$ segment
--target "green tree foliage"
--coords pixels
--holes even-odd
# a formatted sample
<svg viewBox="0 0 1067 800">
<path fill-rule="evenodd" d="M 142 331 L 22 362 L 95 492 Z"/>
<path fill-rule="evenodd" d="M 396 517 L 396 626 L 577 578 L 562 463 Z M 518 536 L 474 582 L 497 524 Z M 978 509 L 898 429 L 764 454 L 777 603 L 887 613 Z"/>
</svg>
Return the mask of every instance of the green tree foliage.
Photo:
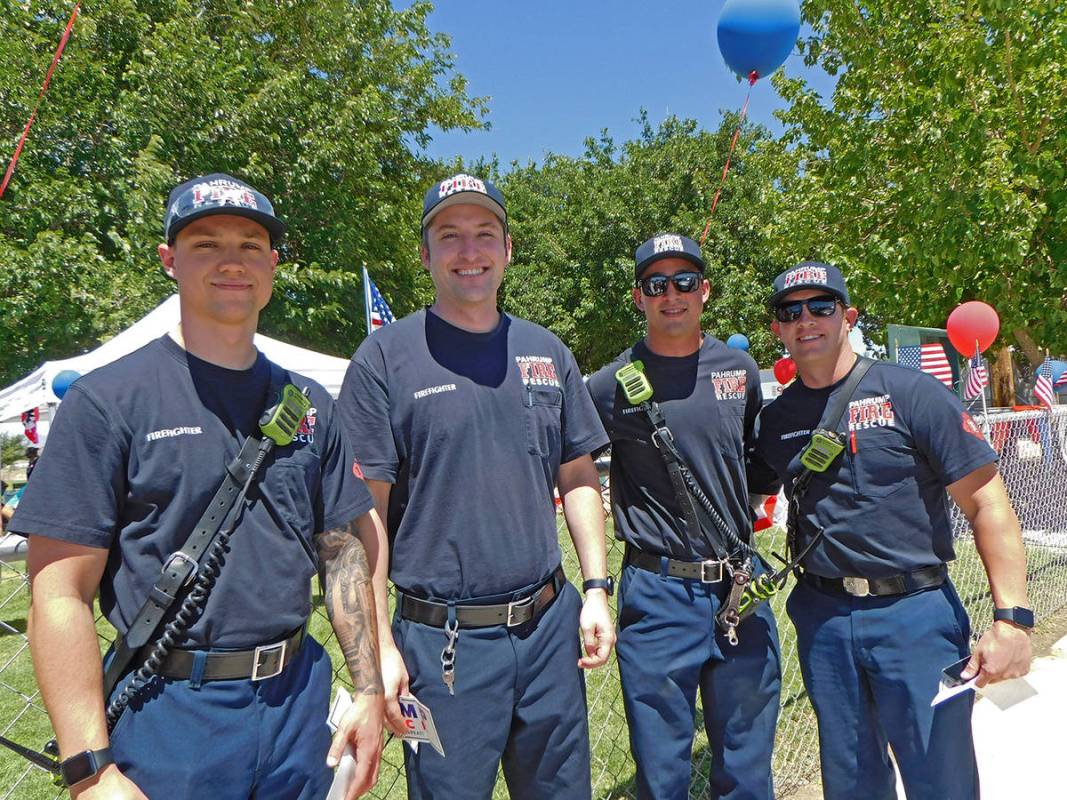
<svg viewBox="0 0 1067 800">
<path fill-rule="evenodd" d="M 505 308 L 546 325 L 571 346 L 584 372 L 596 370 L 643 334 L 644 320 L 631 301 L 634 249 L 647 238 L 661 232 L 683 233 L 699 241 L 738 119 L 728 113 L 717 132 L 700 131 L 694 121 L 669 118 L 656 129 L 644 118 L 642 135 L 619 146 L 605 133 L 598 139 L 588 139 L 582 157 L 548 156 L 543 165 L 516 166 L 499 181 L 508 201 L 514 244 L 513 263 L 505 277 Z M 705 329 L 723 340 L 736 331 L 748 335 L 756 361 L 767 367 L 779 353 L 778 343 L 768 330 L 769 317 L 764 304 L 773 276 L 784 266 L 768 258 L 767 215 L 779 201 L 763 168 L 779 149 L 764 128 L 746 125 L 738 142 L 727 183 L 703 250 L 713 291 L 704 316 Z"/>
<path fill-rule="evenodd" d="M 839 76 L 832 98 L 821 98 L 799 79 L 777 75 L 773 81 L 790 106 L 782 115 L 792 156 L 778 164 L 785 203 L 773 226 L 780 253 L 789 259 L 816 256 L 845 266 L 858 304 L 886 321 L 943 327 L 950 311 L 963 300 L 982 299 L 994 305 L 1002 319 L 1001 347 L 1013 338 L 1034 354 L 1033 342 L 1061 353 L 1067 349 L 1067 24 L 1063 3 L 1044 0 L 936 0 L 914 3 L 897 0 L 805 0 L 802 13 L 813 34 L 801 44 L 806 61 Z"/>
<path fill-rule="evenodd" d="M 268 194 L 290 226 L 274 295 L 261 327 L 288 340 L 347 356 L 362 337 L 363 317 L 359 267 L 365 261 L 399 313 L 411 309 L 429 285 L 418 266 L 416 241 L 421 195 L 432 167 L 418 155 L 431 130 L 480 126 L 484 103 L 468 98 L 464 79 L 453 73 L 448 38 L 427 31 L 428 2 L 417 2 L 402 11 L 380 0 L 87 0 L 0 208 L 1 386 L 47 358 L 69 356 L 119 331 L 174 290 L 155 258 L 168 189 L 181 179 L 217 170 L 246 179 Z M 0 136 L 5 164 L 28 116 L 72 5 L 54 0 L 0 0 Z"/>
</svg>

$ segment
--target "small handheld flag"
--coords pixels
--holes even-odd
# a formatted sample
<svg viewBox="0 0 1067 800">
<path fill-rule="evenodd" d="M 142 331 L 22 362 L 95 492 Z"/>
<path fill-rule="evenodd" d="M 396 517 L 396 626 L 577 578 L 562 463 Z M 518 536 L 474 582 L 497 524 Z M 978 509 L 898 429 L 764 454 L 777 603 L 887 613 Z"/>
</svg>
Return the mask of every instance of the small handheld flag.
<svg viewBox="0 0 1067 800">
<path fill-rule="evenodd" d="M 365 295 L 365 312 L 368 335 L 382 327 L 395 321 L 395 317 L 375 284 L 369 276 L 365 265 L 362 272 Z"/>
</svg>

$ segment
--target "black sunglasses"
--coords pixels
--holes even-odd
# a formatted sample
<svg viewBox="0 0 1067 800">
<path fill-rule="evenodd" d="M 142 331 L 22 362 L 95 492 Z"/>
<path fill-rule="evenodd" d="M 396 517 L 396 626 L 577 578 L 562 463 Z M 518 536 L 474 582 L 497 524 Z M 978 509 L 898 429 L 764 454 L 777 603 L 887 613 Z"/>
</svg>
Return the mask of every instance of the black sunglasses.
<svg viewBox="0 0 1067 800">
<path fill-rule="evenodd" d="M 691 293 L 701 287 L 703 279 L 703 274 L 695 271 L 687 271 L 668 276 L 658 274 L 637 280 L 637 284 L 645 297 L 656 297 L 664 295 L 667 291 L 668 283 L 672 283 L 677 291 L 681 293 Z"/>
<path fill-rule="evenodd" d="M 835 313 L 837 304 L 841 302 L 838 298 L 826 295 L 779 304 L 774 309 L 774 316 L 780 322 L 787 323 L 797 321 L 801 316 L 805 305 L 811 315 L 817 317 L 830 317 Z"/>
</svg>

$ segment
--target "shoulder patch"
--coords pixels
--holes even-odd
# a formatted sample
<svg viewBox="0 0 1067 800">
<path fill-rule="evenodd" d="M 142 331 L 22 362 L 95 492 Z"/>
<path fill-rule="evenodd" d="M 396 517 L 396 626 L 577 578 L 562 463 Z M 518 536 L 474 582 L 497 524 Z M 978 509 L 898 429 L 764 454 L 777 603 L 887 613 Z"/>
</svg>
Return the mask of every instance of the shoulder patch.
<svg viewBox="0 0 1067 800">
<path fill-rule="evenodd" d="M 985 439 L 980 428 L 968 412 L 965 411 L 961 412 L 962 430 L 984 441 Z"/>
</svg>

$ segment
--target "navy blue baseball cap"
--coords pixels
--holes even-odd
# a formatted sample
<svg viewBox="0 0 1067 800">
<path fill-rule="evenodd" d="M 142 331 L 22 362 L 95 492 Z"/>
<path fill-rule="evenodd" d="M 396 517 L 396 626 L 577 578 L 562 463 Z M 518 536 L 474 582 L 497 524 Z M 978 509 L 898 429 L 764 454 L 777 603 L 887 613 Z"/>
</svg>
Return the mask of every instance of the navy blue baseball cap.
<svg viewBox="0 0 1067 800">
<path fill-rule="evenodd" d="M 466 174 L 460 173 L 444 180 L 430 188 L 425 195 L 421 227 L 426 228 L 434 216 L 449 206 L 460 204 L 473 204 L 487 209 L 496 215 L 505 227 L 507 226 L 507 212 L 504 198 L 501 192 L 491 183 Z"/>
<path fill-rule="evenodd" d="M 706 270 L 700 247 L 694 240 L 678 234 L 664 233 L 650 238 L 638 247 L 635 253 L 635 279 L 639 280 L 645 269 L 656 261 L 666 258 L 679 258 L 691 261 L 702 273 Z"/>
<path fill-rule="evenodd" d="M 821 289 L 839 298 L 845 306 L 849 306 L 849 298 L 845 282 L 841 272 L 834 266 L 819 261 L 804 261 L 779 274 L 774 281 L 773 292 L 768 301 L 769 306 L 776 306 L 787 294 L 804 289 Z"/>
<path fill-rule="evenodd" d="M 171 191 L 164 222 L 164 235 L 168 244 L 172 244 L 178 232 L 196 219 L 215 214 L 226 214 L 248 218 L 262 225 L 268 231 L 273 247 L 282 239 L 286 231 L 286 224 L 276 217 L 271 202 L 261 193 L 246 183 L 224 173 L 214 173 L 186 181 Z"/>
</svg>

